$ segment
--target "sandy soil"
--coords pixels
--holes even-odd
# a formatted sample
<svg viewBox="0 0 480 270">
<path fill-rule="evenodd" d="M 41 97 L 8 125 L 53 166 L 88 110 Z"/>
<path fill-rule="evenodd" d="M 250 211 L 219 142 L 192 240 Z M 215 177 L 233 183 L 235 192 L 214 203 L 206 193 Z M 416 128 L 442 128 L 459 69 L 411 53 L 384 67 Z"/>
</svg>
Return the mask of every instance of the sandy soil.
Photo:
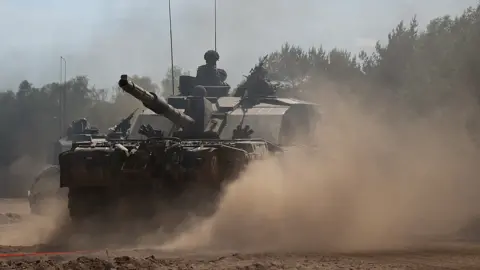
<svg viewBox="0 0 480 270">
<path fill-rule="evenodd" d="M 182 255 L 174 253 L 163 253 L 159 251 L 151 250 L 107 251 L 100 253 L 96 253 L 76 255 L 64 255 L 38 256 L 25 258 L 4 260 L 0 261 L 0 269 L 148 269 L 480 269 L 480 246 L 464 245 L 419 250 L 400 250 L 385 252 L 375 252 L 351 254 L 327 254 L 304 252 L 306 253 L 290 253 L 282 252 L 260 253 L 186 253 Z"/>
<path fill-rule="evenodd" d="M 241 252 L 217 251 L 201 249 L 167 250 L 160 248 L 140 248 L 108 249 L 90 252 L 67 254 L 56 254 L 0 258 L 0 269 L 480 269 L 480 244 L 463 241 L 437 242 L 422 246 L 408 247 L 378 251 L 346 253 L 311 252 Z M 1 200 L 0 209 L 5 217 L 1 226 L 1 233 L 0 244 L 13 241 L 5 235 L 22 235 L 21 229 L 25 222 L 30 223 L 34 220 L 28 213 L 28 204 L 23 200 Z M 37 245 L 2 245 L 0 249 L 0 255 L 15 253 L 27 253 L 39 251 L 41 247 Z M 6 223 L 7 217 L 12 217 Z M 17 212 L 8 215 L 13 211 Z"/>
</svg>

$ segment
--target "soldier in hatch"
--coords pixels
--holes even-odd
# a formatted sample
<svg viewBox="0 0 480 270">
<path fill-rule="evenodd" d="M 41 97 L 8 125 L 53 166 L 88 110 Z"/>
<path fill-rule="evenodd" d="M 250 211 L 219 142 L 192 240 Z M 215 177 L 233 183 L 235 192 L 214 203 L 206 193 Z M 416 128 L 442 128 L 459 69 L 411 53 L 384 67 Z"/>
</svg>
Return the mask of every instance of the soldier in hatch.
<svg viewBox="0 0 480 270">
<path fill-rule="evenodd" d="M 227 76 L 226 71 L 222 69 L 217 69 L 216 63 L 219 59 L 219 54 L 213 50 L 209 50 L 204 54 L 204 58 L 206 62 L 206 64 L 198 67 L 197 72 L 196 78 L 196 82 L 198 85 L 209 86 L 221 86 L 225 85 L 225 80 Z"/>
</svg>

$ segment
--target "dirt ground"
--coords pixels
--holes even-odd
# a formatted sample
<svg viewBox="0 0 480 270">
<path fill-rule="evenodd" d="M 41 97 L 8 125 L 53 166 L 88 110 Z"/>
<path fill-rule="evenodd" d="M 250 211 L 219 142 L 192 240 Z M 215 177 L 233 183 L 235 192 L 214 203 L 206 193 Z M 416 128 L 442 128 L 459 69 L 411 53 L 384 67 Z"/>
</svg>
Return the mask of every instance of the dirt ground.
<svg viewBox="0 0 480 270">
<path fill-rule="evenodd" d="M 42 254 L 32 255 L 27 253 L 37 252 L 41 248 L 37 245 L 4 245 L 0 247 L 0 269 L 480 269 L 480 245 L 471 241 L 443 241 L 433 241 L 425 246 L 406 247 L 379 251 L 340 253 L 316 252 L 288 252 L 282 251 L 272 252 L 240 252 L 205 250 L 200 249 L 166 250 L 159 248 L 135 248 L 109 249 L 76 253 L 58 254 Z M 21 224 L 26 222 L 31 223 L 28 211 L 28 203 L 24 200 L 0 200 L 0 213 L 2 213 L 1 225 L 0 244 L 13 243 L 8 236 L 21 235 Z M 17 257 L 4 257 L 13 253 L 25 255 Z M 63 250 L 49 250 L 54 252 Z"/>
<path fill-rule="evenodd" d="M 207 253 L 201 254 L 187 253 L 182 255 L 174 253 L 164 253 L 160 251 L 150 250 L 106 251 L 102 254 L 97 253 L 74 255 L 62 255 L 40 256 L 16 259 L 5 259 L 0 261 L 0 269 L 480 269 L 480 247 L 465 244 L 447 247 L 446 246 L 428 249 L 404 250 L 350 254 L 326 254 L 305 252 L 301 253 L 272 252 L 268 253 Z M 7 251 L 11 252 L 13 248 L 3 248 Z"/>
</svg>

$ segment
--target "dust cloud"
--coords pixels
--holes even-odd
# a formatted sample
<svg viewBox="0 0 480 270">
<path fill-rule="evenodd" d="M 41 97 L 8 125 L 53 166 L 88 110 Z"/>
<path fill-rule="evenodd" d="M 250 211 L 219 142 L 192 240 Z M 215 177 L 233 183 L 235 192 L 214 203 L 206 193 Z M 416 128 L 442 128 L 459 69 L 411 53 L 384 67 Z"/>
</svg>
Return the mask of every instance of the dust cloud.
<svg viewBox="0 0 480 270">
<path fill-rule="evenodd" d="M 67 220 L 66 202 L 67 201 L 55 198 L 42 202 L 42 209 L 46 209 L 49 211 L 44 211 L 42 215 L 33 215 L 21 212 L 21 221 L 11 224 L 7 227 L 1 227 L 0 242 L 0 246 L 38 246 L 52 241 L 63 229 Z"/>
<path fill-rule="evenodd" d="M 437 239 L 454 235 L 479 213 L 478 207 L 480 182 L 477 181 L 479 154 L 465 128 L 465 121 L 469 106 L 459 106 L 420 117 L 381 99 L 376 100 L 375 106 L 365 106 L 356 95 L 328 91 L 317 97 L 324 114 L 316 132 L 316 149 L 299 146 L 290 148 L 284 155 L 253 163 L 236 182 L 229 186 L 217 212 L 214 216 L 162 246 L 166 249 L 261 251 L 270 250 L 348 252 L 382 249 L 391 249 L 426 243 L 433 238 Z M 83 235 L 69 235 L 67 239 L 61 239 L 69 233 L 60 225 L 65 218 L 62 203 L 54 203 L 55 217 L 24 222 L 17 226 L 12 234 L 2 233 L 0 244 L 31 245 L 48 242 L 52 246 L 58 239 L 76 246 L 104 246 L 109 237 L 87 238 Z M 118 235 L 109 240 L 128 241 L 128 234 Z M 149 234 L 150 242 L 163 242 Z M 138 246 L 146 246 L 140 238 Z"/>
<path fill-rule="evenodd" d="M 319 99 L 325 114 L 316 134 L 318 151 L 291 150 L 281 159 L 274 158 L 253 164 L 240 179 L 229 187 L 218 211 L 214 217 L 166 245 L 166 249 L 198 249 L 267 250 L 271 249 L 329 251 L 357 251 L 396 248 L 419 244 L 428 239 L 453 235 L 473 217 L 478 214 L 478 154 L 465 130 L 465 111 L 455 109 L 422 117 L 414 117 L 405 111 L 380 100 L 375 106 L 364 106 L 355 95 L 336 95 L 332 92 Z"/>
<path fill-rule="evenodd" d="M 37 173 L 41 171 L 46 165 L 45 162 L 41 162 L 40 159 L 32 157 L 28 155 L 23 155 L 13 161 L 3 175 L 6 176 L 2 183 L 3 188 L 1 193 L 2 197 L 22 197 L 26 196 L 27 191 L 32 183 L 32 179 L 34 179 Z"/>
</svg>

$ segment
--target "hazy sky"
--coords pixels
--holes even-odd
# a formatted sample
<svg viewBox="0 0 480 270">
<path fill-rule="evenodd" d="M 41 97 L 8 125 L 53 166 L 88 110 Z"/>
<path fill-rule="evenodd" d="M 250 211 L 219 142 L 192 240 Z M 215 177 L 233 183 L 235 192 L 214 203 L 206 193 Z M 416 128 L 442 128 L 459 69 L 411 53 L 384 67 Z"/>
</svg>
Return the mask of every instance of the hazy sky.
<svg viewBox="0 0 480 270">
<path fill-rule="evenodd" d="M 168 0 L 163 0 L 0 0 L 0 79 L 0 89 L 16 89 L 21 80 L 27 79 L 37 85 L 60 80 L 60 56 L 67 58 L 67 78 L 77 75 L 87 75 L 97 87 L 110 87 L 116 84 L 122 73 L 151 76 L 156 82 L 160 82 L 170 64 L 170 49 L 168 13 Z M 445 14 L 458 15 L 467 7 L 477 5 L 478 0 L 217 0 L 217 45 L 220 56 L 219 66 L 227 70 L 230 84 L 236 85 L 257 61 L 259 57 L 277 49 L 285 42 L 308 47 L 322 45 L 326 48 L 338 47 L 357 52 L 362 49 L 371 50 L 376 40 L 385 40 L 388 33 L 401 20 L 409 20 L 416 14 L 422 27 L 431 19 Z M 172 15 L 175 64 L 194 73 L 198 65 L 203 64 L 203 53 L 214 46 L 214 31 L 213 0 L 172 0 Z"/>
</svg>

